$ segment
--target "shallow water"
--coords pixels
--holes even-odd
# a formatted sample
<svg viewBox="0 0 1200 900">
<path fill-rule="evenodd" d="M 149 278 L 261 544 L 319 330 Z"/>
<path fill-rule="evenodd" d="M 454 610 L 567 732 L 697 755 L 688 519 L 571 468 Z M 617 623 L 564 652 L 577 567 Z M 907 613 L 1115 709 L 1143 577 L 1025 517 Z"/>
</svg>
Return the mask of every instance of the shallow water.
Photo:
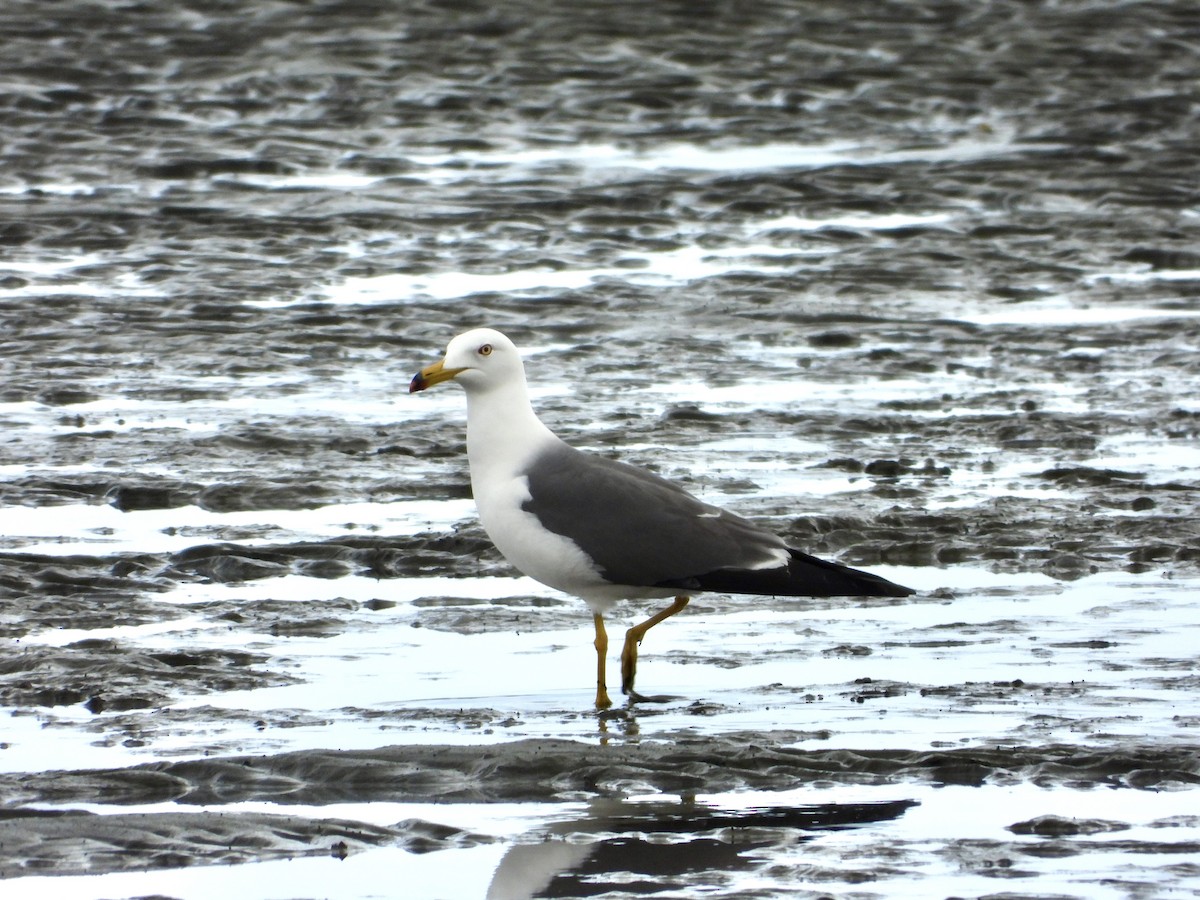
<svg viewBox="0 0 1200 900">
<path fill-rule="evenodd" d="M 1183 3 L 680 4 L 382 4 L 4 5 L 0 252 L 0 881 L 7 897 L 169 897 L 896 896 L 1175 897 L 1200 889 L 1196 738 L 1200 332 L 1194 11 Z M 456 332 L 484 323 L 505 329 L 525 349 L 535 402 L 549 424 L 577 445 L 650 467 L 775 528 L 796 544 L 918 588 L 912 599 L 876 601 L 701 597 L 645 640 L 639 684 L 655 701 L 593 712 L 590 622 L 582 604 L 514 575 L 481 533 L 468 495 L 462 394 L 452 386 L 409 397 L 406 383 Z M 647 613 L 633 603 L 618 609 L 613 628 Z"/>
</svg>

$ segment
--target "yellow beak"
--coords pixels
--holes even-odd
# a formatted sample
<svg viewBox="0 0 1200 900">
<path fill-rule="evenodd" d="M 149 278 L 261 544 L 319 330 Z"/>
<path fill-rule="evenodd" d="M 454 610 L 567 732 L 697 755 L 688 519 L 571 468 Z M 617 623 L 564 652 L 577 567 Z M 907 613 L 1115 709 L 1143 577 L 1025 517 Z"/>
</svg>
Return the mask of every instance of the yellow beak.
<svg viewBox="0 0 1200 900">
<path fill-rule="evenodd" d="M 413 377 L 409 387 L 409 393 L 419 392 L 439 383 L 450 380 L 466 369 L 462 368 L 446 368 L 443 360 L 423 368 Z"/>
</svg>

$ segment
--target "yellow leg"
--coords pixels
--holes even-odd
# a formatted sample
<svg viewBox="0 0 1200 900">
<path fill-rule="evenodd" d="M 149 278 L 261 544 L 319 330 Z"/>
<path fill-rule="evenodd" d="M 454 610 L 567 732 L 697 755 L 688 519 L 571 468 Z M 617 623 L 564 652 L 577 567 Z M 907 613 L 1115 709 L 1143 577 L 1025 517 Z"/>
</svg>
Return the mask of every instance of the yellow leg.
<svg viewBox="0 0 1200 900">
<path fill-rule="evenodd" d="M 602 617 L 599 613 L 594 613 L 595 637 L 594 644 L 597 654 L 597 689 L 595 705 L 598 709 L 606 709 L 611 707 L 612 703 L 608 695 L 606 687 L 606 656 L 608 645 L 608 640 Z"/>
<path fill-rule="evenodd" d="M 630 628 L 627 632 L 621 656 L 622 672 L 622 692 L 628 695 L 634 695 L 633 687 L 636 674 L 638 648 L 647 631 L 658 623 L 683 610 L 691 599 L 686 596 L 677 596 L 670 607 L 660 611 L 643 622 Z"/>
</svg>

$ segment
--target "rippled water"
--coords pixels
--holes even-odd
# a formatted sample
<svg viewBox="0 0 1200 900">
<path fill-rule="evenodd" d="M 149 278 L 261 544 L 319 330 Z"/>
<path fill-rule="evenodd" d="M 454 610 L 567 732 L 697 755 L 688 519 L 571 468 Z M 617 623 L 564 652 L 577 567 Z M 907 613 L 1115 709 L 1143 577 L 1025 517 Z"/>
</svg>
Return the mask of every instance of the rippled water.
<svg viewBox="0 0 1200 900">
<path fill-rule="evenodd" d="M 0 12 L 0 641 L 0 890 L 7 897 L 593 896 L 1188 896 L 1200 886 L 1196 690 L 1200 354 L 1195 17 L 1190 3 L 1001 3 L 629 3 L 6 4 Z M 854 602 L 702 597 L 645 641 L 640 677 L 659 702 L 592 711 L 590 623 L 583 605 L 515 575 L 485 540 L 468 497 L 462 396 L 453 386 L 409 397 L 407 380 L 457 332 L 483 323 L 504 329 L 525 349 L 535 402 L 549 424 L 577 445 L 645 465 L 775 527 L 799 547 L 874 570 L 920 591 L 906 601 Z"/>
</svg>

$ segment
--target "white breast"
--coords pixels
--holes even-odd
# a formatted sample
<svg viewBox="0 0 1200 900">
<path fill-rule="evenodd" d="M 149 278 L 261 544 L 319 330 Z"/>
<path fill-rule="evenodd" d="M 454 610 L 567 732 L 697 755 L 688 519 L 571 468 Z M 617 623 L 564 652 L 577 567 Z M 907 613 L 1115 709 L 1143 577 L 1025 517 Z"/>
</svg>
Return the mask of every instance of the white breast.
<svg viewBox="0 0 1200 900">
<path fill-rule="evenodd" d="M 535 415 L 529 403 L 522 369 L 517 368 L 495 382 L 462 377 L 468 400 L 467 444 L 472 489 L 482 524 L 495 545 L 515 568 L 544 584 L 584 599 L 595 611 L 602 611 L 614 602 L 624 598 L 670 595 L 669 591 L 613 585 L 602 577 L 594 563 L 574 542 L 543 527 L 535 515 L 522 507 L 531 497 L 528 480 L 523 474 L 539 455 L 560 441 Z"/>
</svg>

